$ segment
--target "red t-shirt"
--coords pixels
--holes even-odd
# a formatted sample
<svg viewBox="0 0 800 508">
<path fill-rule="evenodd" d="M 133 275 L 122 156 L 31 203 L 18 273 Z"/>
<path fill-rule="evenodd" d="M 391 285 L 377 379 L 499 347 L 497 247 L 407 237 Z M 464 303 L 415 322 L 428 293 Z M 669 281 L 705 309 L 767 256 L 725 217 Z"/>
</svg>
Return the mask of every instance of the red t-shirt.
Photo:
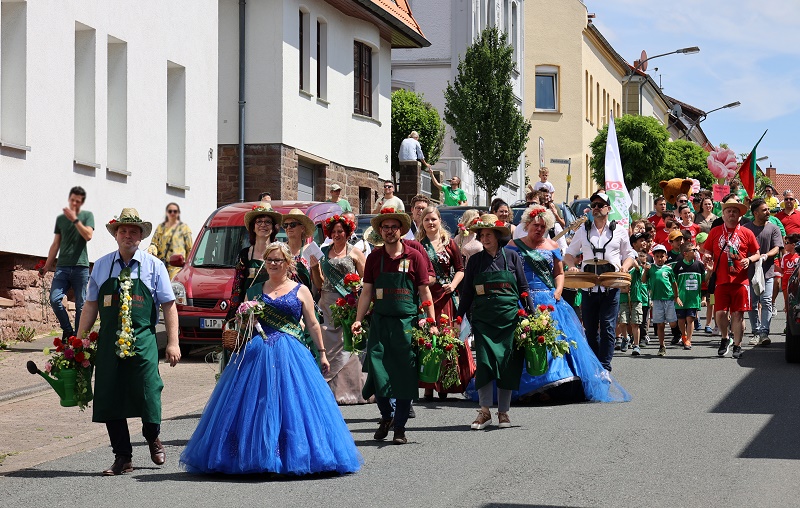
<svg viewBox="0 0 800 508">
<path fill-rule="evenodd" d="M 696 244 L 695 238 L 700 231 L 700 228 L 698 224 L 691 224 L 688 226 L 684 226 L 681 222 L 680 227 L 681 231 L 686 230 L 691 232 L 691 240 L 692 244 Z"/>
<path fill-rule="evenodd" d="M 781 211 L 776 214 L 777 219 L 780 220 L 783 225 L 787 235 L 791 234 L 800 233 L 800 211 L 796 210 L 791 214 L 786 214 L 785 211 Z"/>
<path fill-rule="evenodd" d="M 782 273 L 781 284 L 781 289 L 785 291 L 787 289 L 789 280 L 797 264 L 800 257 L 797 253 L 786 253 L 781 259 L 781 269 Z"/>
<path fill-rule="evenodd" d="M 726 226 L 723 224 L 711 229 L 708 237 L 702 246 L 712 254 L 718 284 L 732 283 L 736 284 L 749 285 L 748 270 L 741 268 L 740 259 L 751 256 L 759 251 L 759 245 L 753 232 L 738 225 L 732 230 L 727 230 Z M 734 260 L 734 264 L 739 268 L 739 272 L 729 273 L 729 263 L 728 252 L 730 247 L 735 247 L 739 254 L 739 258 Z"/>
<path fill-rule="evenodd" d="M 386 253 L 384 247 L 379 247 L 374 249 L 367 258 L 365 268 L 363 281 L 366 283 L 374 284 L 378 276 L 381 272 L 381 259 L 383 259 L 383 272 L 400 272 L 402 262 L 406 273 L 413 282 L 415 289 L 423 285 L 428 286 L 429 278 L 426 262 L 429 262 L 427 255 L 423 256 L 418 250 L 410 247 L 408 241 L 403 241 L 404 247 L 403 253 L 395 259 L 390 258 Z"/>
<path fill-rule="evenodd" d="M 669 241 L 668 239 L 670 231 L 666 230 L 665 222 L 664 218 L 657 215 L 653 215 L 647 219 L 654 226 L 655 236 L 654 241 L 654 245 L 662 245 L 669 246 Z"/>
</svg>

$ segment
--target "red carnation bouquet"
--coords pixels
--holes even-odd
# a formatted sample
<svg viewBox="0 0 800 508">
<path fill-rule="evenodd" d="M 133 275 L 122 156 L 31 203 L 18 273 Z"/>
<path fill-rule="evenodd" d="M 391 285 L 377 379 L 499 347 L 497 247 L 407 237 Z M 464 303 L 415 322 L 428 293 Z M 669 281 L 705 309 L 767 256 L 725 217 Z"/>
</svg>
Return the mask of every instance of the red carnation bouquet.
<svg viewBox="0 0 800 508">
<path fill-rule="evenodd" d="M 53 348 L 45 348 L 43 352 L 50 357 L 45 364 L 45 371 L 58 379 L 62 371 L 69 369 L 77 370 L 76 383 L 76 399 L 81 410 L 85 409 L 92 397 L 90 386 L 93 367 L 95 362 L 98 336 L 97 332 L 92 332 L 81 338 L 74 336 L 65 339 L 55 338 L 53 342 Z"/>
<path fill-rule="evenodd" d="M 351 328 L 357 314 L 358 297 L 362 286 L 362 281 L 359 275 L 355 273 L 350 273 L 345 275 L 344 280 L 344 286 L 350 292 L 344 297 L 338 298 L 335 303 L 330 306 L 331 314 L 333 321 L 334 327 L 342 327 L 343 333 L 344 350 L 351 352 L 361 352 L 365 347 L 364 339 L 369 325 L 366 322 L 362 323 L 362 330 L 357 336 L 353 336 Z"/>
<path fill-rule="evenodd" d="M 540 304 L 530 313 L 523 309 L 519 309 L 518 314 L 519 320 L 515 332 L 514 340 L 516 347 L 524 350 L 544 346 L 554 357 L 560 357 L 569 352 L 570 347 L 577 347 L 577 342 L 560 339 L 565 334 L 558 328 L 558 324 L 551 314 L 555 309 L 553 305 Z"/>
<path fill-rule="evenodd" d="M 421 371 L 420 380 L 426 382 L 441 382 L 444 389 L 456 386 L 461 383 L 459 367 L 459 349 L 464 346 L 460 339 L 460 330 L 459 326 L 462 320 L 459 316 L 453 321 L 445 314 L 441 314 L 438 319 L 438 324 L 435 319 L 428 317 L 420 319 L 417 327 L 412 330 L 412 344 L 417 351 L 418 367 L 423 370 L 428 368 L 430 377 L 424 379 Z M 432 301 L 424 301 L 419 309 L 423 313 L 427 313 L 424 309 L 432 305 Z M 431 332 L 431 328 L 436 325 L 439 333 L 434 336 Z"/>
</svg>

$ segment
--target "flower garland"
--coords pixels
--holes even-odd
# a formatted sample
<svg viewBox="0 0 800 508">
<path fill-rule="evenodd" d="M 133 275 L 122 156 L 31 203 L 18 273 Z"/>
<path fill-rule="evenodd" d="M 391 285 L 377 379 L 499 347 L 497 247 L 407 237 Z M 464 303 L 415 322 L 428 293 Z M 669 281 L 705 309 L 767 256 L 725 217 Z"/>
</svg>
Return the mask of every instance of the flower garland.
<svg viewBox="0 0 800 508">
<path fill-rule="evenodd" d="M 531 211 L 528 216 L 533 219 L 541 218 L 543 221 L 547 211 L 544 207 L 536 205 L 531 207 Z"/>
<path fill-rule="evenodd" d="M 499 220 L 492 223 L 488 222 L 484 222 L 481 220 L 477 220 L 477 222 L 474 222 L 471 227 L 478 229 L 488 228 L 503 227 L 507 227 L 507 224 L 503 221 Z"/>
<path fill-rule="evenodd" d="M 131 310 L 131 304 L 132 298 L 130 292 L 132 286 L 131 271 L 128 266 L 121 271 L 119 276 L 120 292 L 120 309 L 119 313 L 120 319 L 120 328 L 116 334 L 119 337 L 116 342 L 116 354 L 121 358 L 127 358 L 135 355 L 134 344 L 136 340 L 132 327 Z"/>
<path fill-rule="evenodd" d="M 336 223 L 342 223 L 343 227 L 349 227 L 351 233 L 356 230 L 356 226 L 354 222 L 348 218 L 342 215 L 336 215 L 328 218 L 324 221 L 323 226 L 324 232 L 326 236 L 331 236 L 333 227 L 335 227 Z"/>
</svg>

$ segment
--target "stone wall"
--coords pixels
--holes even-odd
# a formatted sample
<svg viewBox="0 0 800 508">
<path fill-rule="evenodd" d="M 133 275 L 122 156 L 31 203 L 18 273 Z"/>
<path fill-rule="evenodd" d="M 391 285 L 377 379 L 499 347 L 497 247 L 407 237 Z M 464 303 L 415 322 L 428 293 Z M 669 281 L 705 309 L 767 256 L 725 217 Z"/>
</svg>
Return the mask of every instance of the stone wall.
<svg viewBox="0 0 800 508">
<path fill-rule="evenodd" d="M 38 333 L 45 333 L 60 328 L 49 304 L 49 288 L 55 273 L 49 272 L 42 279 L 34 267 L 41 258 L 10 253 L 0 252 L 0 339 L 8 340 L 16 338 L 18 329 L 22 326 L 33 328 Z M 74 319 L 74 304 L 70 302 L 68 307 L 72 321 Z"/>
<path fill-rule="evenodd" d="M 256 201 L 260 193 L 268 191 L 275 200 L 290 200 L 297 199 L 298 181 L 298 155 L 296 149 L 282 144 L 261 144 L 245 146 L 245 201 Z M 324 202 L 329 196 L 330 185 L 338 182 L 343 188 L 342 197 L 349 201 L 355 213 L 369 213 L 370 210 L 359 211 L 359 189 L 364 188 L 371 190 L 367 208 L 371 208 L 374 202 L 374 192 L 381 189 L 381 183 L 376 173 L 358 168 L 350 168 L 332 161 L 328 165 L 304 159 L 304 163 L 313 166 L 315 170 L 315 200 Z M 218 145 L 218 184 L 217 207 L 238 201 L 239 178 L 238 163 L 238 145 Z"/>
</svg>

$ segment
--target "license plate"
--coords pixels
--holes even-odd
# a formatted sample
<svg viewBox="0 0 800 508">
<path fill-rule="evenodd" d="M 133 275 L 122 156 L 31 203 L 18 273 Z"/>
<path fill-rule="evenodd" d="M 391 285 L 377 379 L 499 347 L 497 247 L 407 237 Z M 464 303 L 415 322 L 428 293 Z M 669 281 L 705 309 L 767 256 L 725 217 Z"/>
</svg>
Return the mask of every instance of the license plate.
<svg viewBox="0 0 800 508">
<path fill-rule="evenodd" d="M 205 329 L 223 329 L 224 320 L 222 319 L 200 319 L 200 328 Z"/>
</svg>

